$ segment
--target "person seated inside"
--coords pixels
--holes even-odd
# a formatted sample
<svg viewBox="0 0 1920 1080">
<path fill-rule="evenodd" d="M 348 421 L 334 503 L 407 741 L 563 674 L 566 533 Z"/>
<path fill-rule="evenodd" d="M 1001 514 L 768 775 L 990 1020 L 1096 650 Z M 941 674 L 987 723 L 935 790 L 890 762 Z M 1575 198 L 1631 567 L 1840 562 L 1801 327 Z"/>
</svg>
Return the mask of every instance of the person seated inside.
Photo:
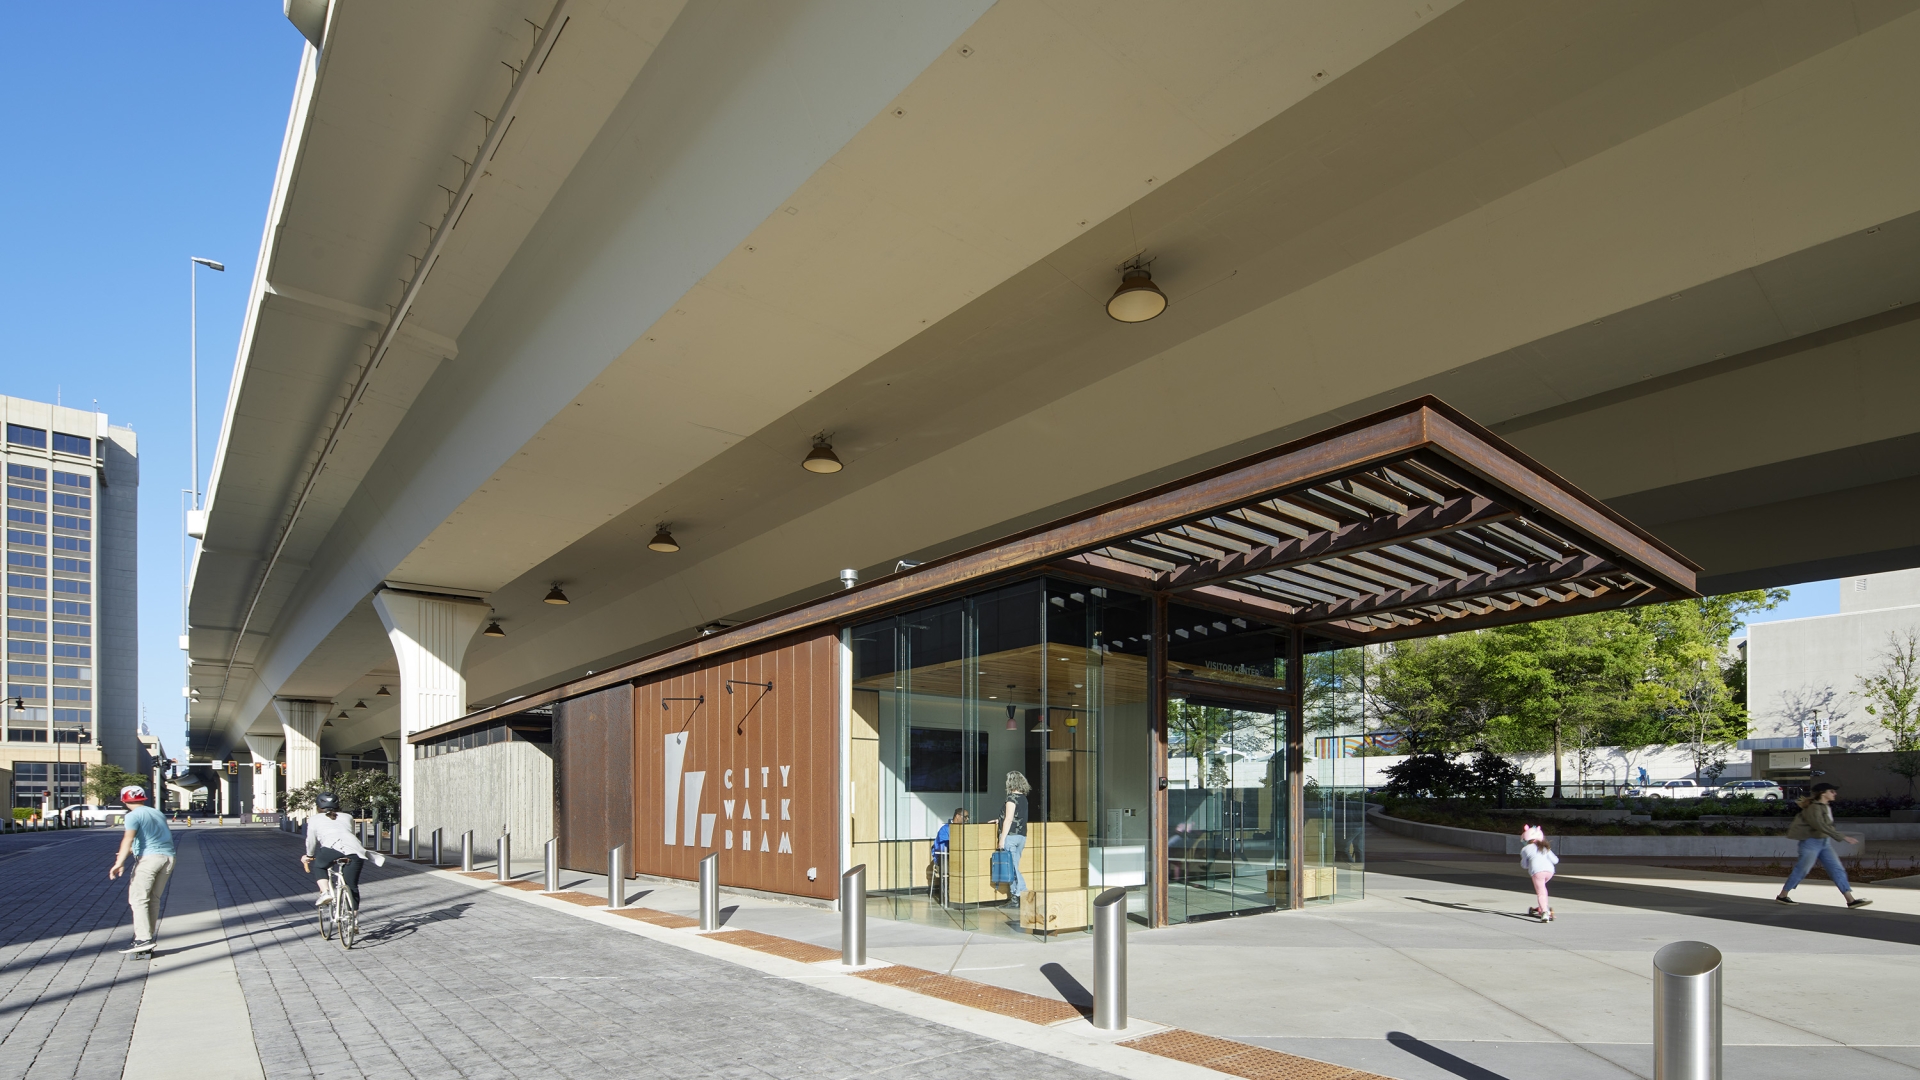
<svg viewBox="0 0 1920 1080">
<path fill-rule="evenodd" d="M 955 811 L 951 818 L 938 829 L 932 845 L 929 872 L 930 882 L 944 875 L 944 867 L 942 856 L 948 852 L 951 842 L 951 830 L 953 826 L 966 824 L 968 812 L 963 808 Z"/>
</svg>

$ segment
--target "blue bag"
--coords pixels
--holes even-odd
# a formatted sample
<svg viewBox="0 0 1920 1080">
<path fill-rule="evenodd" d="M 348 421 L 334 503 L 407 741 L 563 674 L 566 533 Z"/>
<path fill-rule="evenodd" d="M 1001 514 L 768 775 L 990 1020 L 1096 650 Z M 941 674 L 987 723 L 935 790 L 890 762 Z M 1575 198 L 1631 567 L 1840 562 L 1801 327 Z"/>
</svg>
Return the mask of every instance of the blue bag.
<svg viewBox="0 0 1920 1080">
<path fill-rule="evenodd" d="M 1011 854 L 1004 850 L 997 850 L 992 853 L 990 863 L 990 877 L 991 883 L 996 885 L 1013 883 L 1015 867 Z"/>
</svg>

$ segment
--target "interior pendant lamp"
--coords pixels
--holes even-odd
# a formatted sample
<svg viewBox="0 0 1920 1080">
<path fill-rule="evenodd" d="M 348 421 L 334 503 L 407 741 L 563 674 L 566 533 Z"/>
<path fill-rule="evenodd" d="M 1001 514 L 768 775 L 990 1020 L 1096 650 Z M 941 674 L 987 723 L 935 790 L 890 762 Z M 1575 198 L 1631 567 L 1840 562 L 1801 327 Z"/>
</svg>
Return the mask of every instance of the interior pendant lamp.
<svg viewBox="0 0 1920 1080">
<path fill-rule="evenodd" d="M 543 598 L 544 602 L 551 605 L 561 606 L 569 604 L 570 601 L 557 581 L 551 584 L 550 592 Z"/>
<path fill-rule="evenodd" d="M 506 635 L 499 623 L 497 617 L 492 617 L 490 612 L 490 619 L 488 625 L 483 631 L 483 636 L 498 638 L 502 638 Z"/>
<path fill-rule="evenodd" d="M 368 707 L 365 701 L 363 700 L 357 700 L 354 709 L 359 710 L 366 710 Z"/>
<path fill-rule="evenodd" d="M 1122 282 L 1107 303 L 1106 310 L 1113 319 L 1127 323 L 1139 323 L 1151 320 L 1164 312 L 1168 305 L 1167 296 L 1151 281 L 1150 264 L 1137 257 L 1122 266 Z"/>
<path fill-rule="evenodd" d="M 823 433 L 815 436 L 812 449 L 802 462 L 802 467 L 808 471 L 818 474 L 830 474 L 839 472 L 845 467 L 833 451 L 829 436 Z"/>
<path fill-rule="evenodd" d="M 661 523 L 657 528 L 656 533 L 648 543 L 648 548 L 653 551 L 667 553 L 677 552 L 680 548 L 665 524 Z"/>
<path fill-rule="evenodd" d="M 387 686 L 383 685 L 379 687 L 379 688 L 375 696 L 392 696 Z"/>
</svg>

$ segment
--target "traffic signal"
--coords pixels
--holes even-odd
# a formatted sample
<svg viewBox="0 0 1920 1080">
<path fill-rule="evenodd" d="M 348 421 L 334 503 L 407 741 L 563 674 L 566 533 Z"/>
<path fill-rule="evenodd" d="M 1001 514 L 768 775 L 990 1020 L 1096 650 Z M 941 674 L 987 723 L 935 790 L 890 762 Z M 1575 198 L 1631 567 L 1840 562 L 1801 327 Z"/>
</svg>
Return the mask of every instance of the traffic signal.
<svg viewBox="0 0 1920 1080">
<path fill-rule="evenodd" d="M 236 761 L 230 760 L 226 762 L 226 770 L 229 775 L 237 775 L 238 765 Z"/>
</svg>

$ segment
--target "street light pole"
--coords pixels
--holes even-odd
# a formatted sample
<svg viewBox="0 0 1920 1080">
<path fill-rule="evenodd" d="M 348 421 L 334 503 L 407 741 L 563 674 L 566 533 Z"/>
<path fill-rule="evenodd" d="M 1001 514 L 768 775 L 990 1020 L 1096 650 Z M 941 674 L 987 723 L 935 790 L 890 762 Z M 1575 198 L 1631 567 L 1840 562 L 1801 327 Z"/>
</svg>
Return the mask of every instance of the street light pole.
<svg viewBox="0 0 1920 1080">
<path fill-rule="evenodd" d="M 225 272 L 224 264 L 213 260 L 200 257 L 190 257 L 190 424 L 193 499 L 191 509 L 197 511 L 202 509 L 199 485 L 200 477 L 198 458 L 197 330 L 197 273 L 192 269 L 196 266 L 204 266 L 217 272 Z"/>
</svg>

